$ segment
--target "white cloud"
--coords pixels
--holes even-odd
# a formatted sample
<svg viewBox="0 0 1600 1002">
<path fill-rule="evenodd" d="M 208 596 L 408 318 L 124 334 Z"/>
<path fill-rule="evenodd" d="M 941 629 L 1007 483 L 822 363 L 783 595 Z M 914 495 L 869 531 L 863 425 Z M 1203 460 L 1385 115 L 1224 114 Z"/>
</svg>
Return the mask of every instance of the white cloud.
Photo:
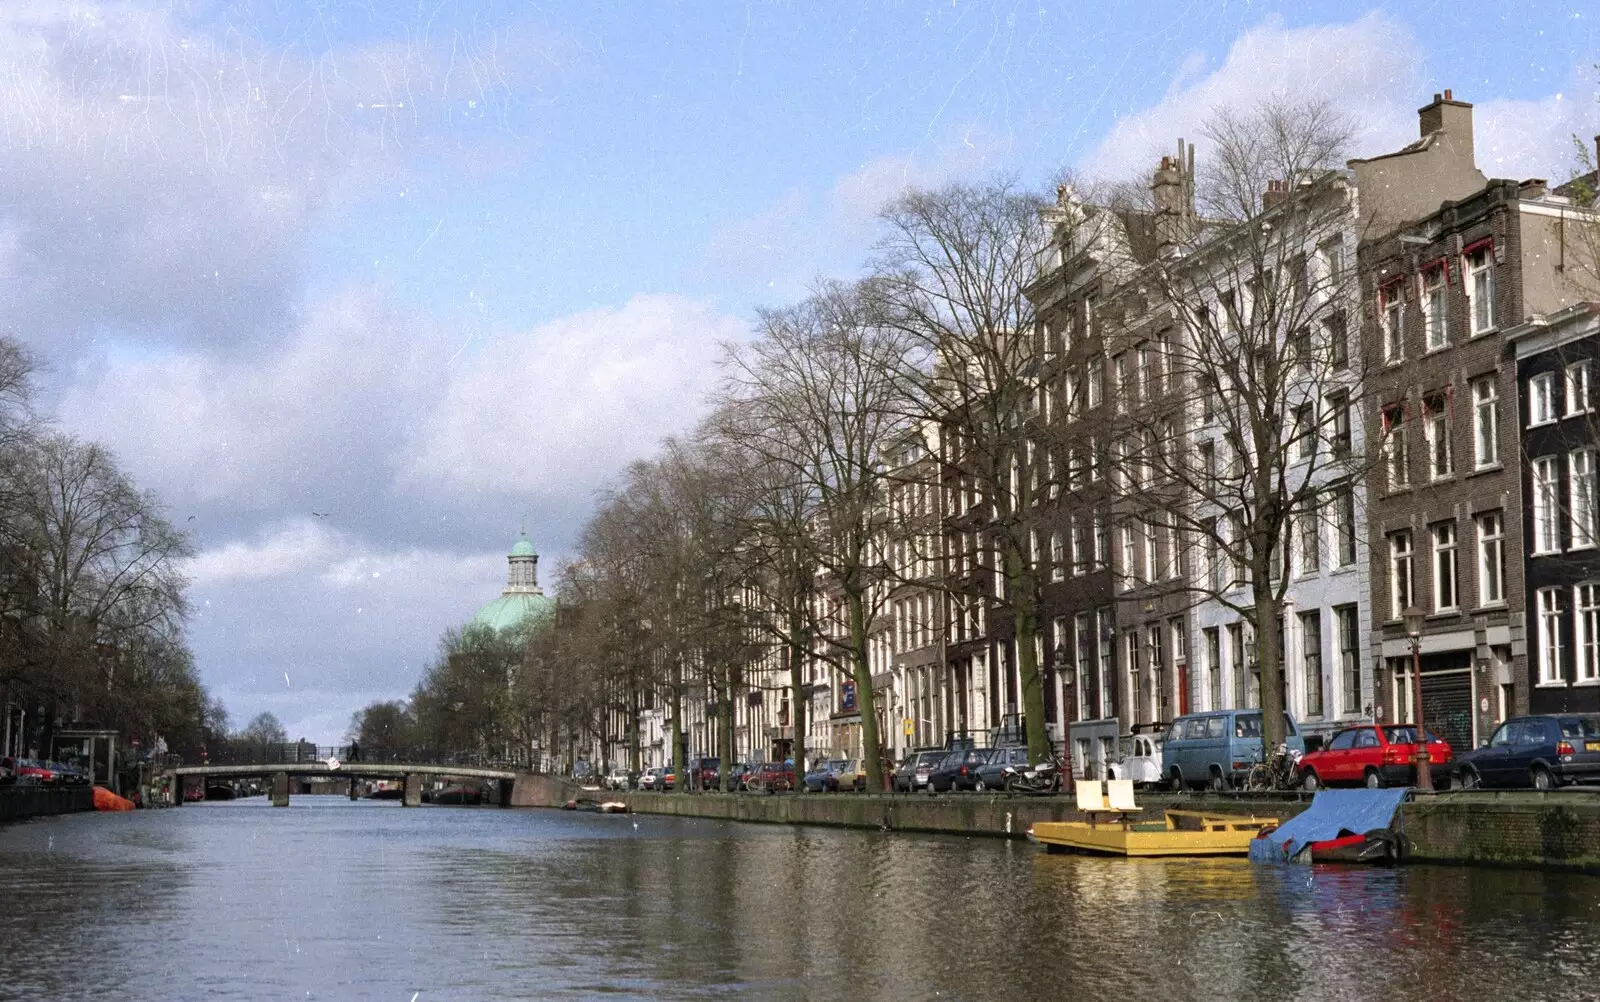
<svg viewBox="0 0 1600 1002">
<path fill-rule="evenodd" d="M 638 295 L 620 308 L 590 310 L 549 323 L 524 334 L 504 334 L 459 360 L 439 407 L 428 416 L 405 474 L 406 483 L 432 493 L 467 490 L 587 496 L 627 462 L 651 453 L 664 435 L 687 429 L 704 410 L 706 394 L 714 380 L 719 343 L 745 337 L 743 323 L 683 297 Z"/>
<path fill-rule="evenodd" d="M 1173 150 L 1179 136 L 1196 143 L 1198 157 L 1205 154 L 1200 126 L 1215 107 L 1247 107 L 1274 93 L 1328 98 L 1359 123 L 1358 150 L 1392 149 L 1416 137 L 1412 109 L 1421 104 L 1423 53 L 1407 27 L 1382 13 L 1372 13 L 1353 22 L 1286 29 L 1275 15 L 1234 42 L 1221 65 L 1205 74 L 1203 57 L 1191 53 L 1159 104 L 1119 119 L 1101 142 L 1080 161 L 1080 169 L 1091 177 L 1115 180 L 1146 175 L 1160 156 Z"/>
</svg>

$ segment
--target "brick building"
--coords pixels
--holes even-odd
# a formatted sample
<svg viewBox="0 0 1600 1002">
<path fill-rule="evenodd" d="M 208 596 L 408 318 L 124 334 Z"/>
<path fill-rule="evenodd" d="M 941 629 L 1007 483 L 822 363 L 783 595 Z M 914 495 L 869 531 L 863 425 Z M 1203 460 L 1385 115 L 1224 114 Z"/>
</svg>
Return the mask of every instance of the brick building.
<svg viewBox="0 0 1600 1002">
<path fill-rule="evenodd" d="M 1485 180 L 1474 164 L 1471 105 L 1453 100 L 1448 90 L 1418 112 L 1422 139 L 1395 154 L 1351 162 L 1362 200 L 1359 258 L 1369 420 L 1381 438 L 1385 456 L 1368 477 L 1368 536 L 1372 554 L 1371 596 L 1376 717 L 1410 720 L 1412 645 L 1402 625 L 1402 612 L 1415 605 L 1427 614 L 1420 642 L 1423 709 L 1429 724 L 1457 747 L 1471 748 L 1508 714 L 1529 708 L 1524 603 L 1516 370 L 1505 332 L 1534 313 L 1551 312 L 1583 296 L 1577 274 L 1563 267 L 1577 225 L 1592 217 L 1536 181 Z"/>
</svg>

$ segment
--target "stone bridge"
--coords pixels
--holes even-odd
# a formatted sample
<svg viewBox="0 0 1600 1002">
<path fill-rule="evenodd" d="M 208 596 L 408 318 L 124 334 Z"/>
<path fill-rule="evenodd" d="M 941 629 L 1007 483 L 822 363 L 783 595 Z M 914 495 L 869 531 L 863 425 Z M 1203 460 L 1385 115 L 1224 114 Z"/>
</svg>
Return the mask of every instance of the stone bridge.
<svg viewBox="0 0 1600 1002">
<path fill-rule="evenodd" d="M 291 777 L 349 778 L 351 800 L 357 797 L 357 781 L 361 779 L 399 780 L 403 782 L 402 803 L 406 806 L 420 806 L 423 780 L 427 777 L 498 782 L 501 806 L 521 806 L 523 801 L 531 804 L 548 799 L 548 793 L 541 788 L 556 779 L 503 769 L 418 763 L 335 762 L 311 760 L 298 762 L 181 765 L 165 770 L 174 780 L 179 793 L 174 799 L 178 805 L 182 803 L 181 786 L 190 777 L 202 777 L 202 782 L 209 779 L 269 778 L 271 785 L 271 800 L 275 807 L 288 805 Z"/>
</svg>

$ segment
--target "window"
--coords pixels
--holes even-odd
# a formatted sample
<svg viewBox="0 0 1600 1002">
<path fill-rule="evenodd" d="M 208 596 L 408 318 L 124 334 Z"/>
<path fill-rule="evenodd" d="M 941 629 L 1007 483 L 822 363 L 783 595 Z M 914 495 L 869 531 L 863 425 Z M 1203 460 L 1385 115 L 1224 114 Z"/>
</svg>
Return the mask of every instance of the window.
<svg viewBox="0 0 1600 1002">
<path fill-rule="evenodd" d="M 1578 682 L 1600 682 L 1600 584 L 1583 584 L 1575 587 L 1575 637 L 1576 673 Z"/>
<path fill-rule="evenodd" d="M 1094 540 L 1094 559 L 1095 569 L 1104 569 L 1108 567 L 1110 562 L 1110 526 L 1097 512 L 1094 516 L 1093 530 Z"/>
<path fill-rule="evenodd" d="M 1436 612 L 1452 611 L 1459 607 L 1458 595 L 1457 560 L 1456 548 L 1457 538 L 1455 522 L 1440 522 L 1431 527 L 1433 550 L 1434 608 Z"/>
<path fill-rule="evenodd" d="M 1412 561 L 1413 553 L 1411 533 L 1409 529 L 1389 534 L 1390 566 L 1390 619 L 1397 620 L 1402 618 L 1404 610 L 1412 604 L 1413 570 Z"/>
<path fill-rule="evenodd" d="M 1102 475 L 1102 459 L 1097 439 L 1091 435 L 1088 441 L 1087 447 L 1088 479 L 1090 483 L 1100 482 Z"/>
<path fill-rule="evenodd" d="M 1533 493 L 1533 531 L 1532 552 L 1536 554 L 1554 553 L 1560 551 L 1559 528 L 1559 474 L 1556 456 L 1535 459 L 1531 465 Z"/>
<path fill-rule="evenodd" d="M 1572 451 L 1568 456 L 1569 488 L 1568 508 L 1570 524 L 1570 544 L 1574 549 L 1595 546 L 1596 488 L 1595 475 L 1595 453 L 1591 448 Z"/>
<path fill-rule="evenodd" d="M 1314 575 L 1320 571 L 1320 538 L 1321 520 L 1314 512 L 1301 515 L 1297 522 L 1298 529 L 1297 570 L 1301 576 Z"/>
<path fill-rule="evenodd" d="M 1321 645 L 1320 612 L 1308 612 L 1300 616 L 1304 678 L 1306 697 L 1305 703 L 1307 716 L 1318 717 L 1324 713 Z"/>
<path fill-rule="evenodd" d="M 1129 712 L 1132 719 L 1137 720 L 1142 714 L 1141 670 L 1139 660 L 1139 634 L 1137 629 L 1130 629 L 1125 636 L 1125 658 L 1130 697 Z"/>
<path fill-rule="evenodd" d="M 1229 583 L 1236 586 L 1247 582 L 1247 569 L 1245 561 L 1245 555 L 1249 548 L 1242 517 L 1237 514 L 1230 514 L 1228 520 L 1231 565 Z"/>
<path fill-rule="evenodd" d="M 1221 546 L 1217 534 L 1219 530 L 1217 520 L 1213 518 L 1206 521 L 1201 530 L 1202 537 L 1204 541 L 1204 572 L 1206 586 L 1214 592 L 1220 593 L 1226 589 L 1228 584 L 1225 565 L 1221 553 Z"/>
<path fill-rule="evenodd" d="M 1335 611 L 1341 685 L 1341 708 L 1346 715 L 1361 713 L 1361 660 L 1359 644 L 1359 625 L 1356 605 L 1340 606 Z"/>
<path fill-rule="evenodd" d="M 1385 360 L 1392 363 L 1403 360 L 1404 354 L 1402 284 L 1400 280 L 1396 279 L 1381 289 L 1379 295 Z"/>
<path fill-rule="evenodd" d="M 1214 492 L 1216 488 L 1217 467 L 1216 446 L 1214 440 L 1206 439 L 1199 444 L 1198 453 L 1200 469 L 1203 476 L 1203 492 Z"/>
<path fill-rule="evenodd" d="M 1198 378 L 1202 396 L 1202 419 L 1206 424 L 1216 419 L 1217 414 L 1218 393 L 1215 380 L 1207 373 L 1202 373 Z"/>
<path fill-rule="evenodd" d="M 1472 334 L 1477 335 L 1493 329 L 1495 321 L 1493 300 L 1494 292 L 1492 245 L 1486 242 L 1467 251 L 1467 290 Z"/>
<path fill-rule="evenodd" d="M 1352 443 L 1352 429 L 1350 409 L 1350 400 L 1348 391 L 1338 391 L 1326 396 L 1324 422 L 1327 426 L 1327 434 L 1335 458 L 1344 458 L 1349 456 Z"/>
<path fill-rule="evenodd" d="M 1231 673 L 1234 685 L 1234 708 L 1244 708 L 1247 704 L 1245 643 L 1241 624 L 1234 623 L 1227 626 L 1229 647 L 1231 659 Z"/>
<path fill-rule="evenodd" d="M 1100 406 L 1104 398 L 1105 360 L 1103 354 L 1096 354 L 1089 359 L 1087 366 L 1087 407 L 1092 408 Z"/>
<path fill-rule="evenodd" d="M 1496 512 L 1477 516 L 1479 604 L 1484 606 L 1504 603 L 1504 551 L 1503 516 Z"/>
<path fill-rule="evenodd" d="M 1554 421 L 1556 417 L 1554 397 L 1554 373 L 1544 372 L 1532 376 L 1529 381 L 1529 402 L 1528 425 L 1533 426 Z"/>
<path fill-rule="evenodd" d="M 1113 360 L 1113 380 L 1111 390 L 1114 397 L 1113 404 L 1117 413 L 1121 413 L 1125 408 L 1127 399 L 1136 390 L 1129 378 L 1127 357 L 1125 353 L 1116 356 Z"/>
<path fill-rule="evenodd" d="M 1472 381 L 1471 388 L 1474 411 L 1474 461 L 1477 468 L 1484 468 L 1498 463 L 1498 407 L 1496 382 L 1493 374 Z"/>
<path fill-rule="evenodd" d="M 1102 608 L 1097 611 L 1098 623 L 1098 677 L 1100 681 L 1101 699 L 1101 716 L 1108 718 L 1115 715 L 1113 676 L 1114 664 L 1114 610 L 1110 608 Z"/>
<path fill-rule="evenodd" d="M 1340 567 L 1355 565 L 1357 557 L 1357 532 L 1354 494 L 1352 488 L 1340 488 L 1334 497 L 1335 525 L 1338 538 L 1337 560 Z"/>
<path fill-rule="evenodd" d="M 1157 567 L 1157 531 L 1155 522 L 1146 520 L 1141 523 L 1144 560 L 1143 581 L 1150 582 L 1160 580 Z"/>
<path fill-rule="evenodd" d="M 1180 577 L 1179 542 L 1175 516 L 1169 513 L 1161 518 L 1163 541 L 1163 563 L 1164 577 L 1169 580 Z"/>
<path fill-rule="evenodd" d="M 1152 685 L 1152 697 L 1156 705 L 1153 719 L 1167 719 L 1166 707 L 1168 688 L 1166 681 L 1163 630 L 1160 624 L 1149 626 L 1147 633 L 1147 658 Z"/>
<path fill-rule="evenodd" d="M 1121 570 L 1124 588 L 1132 587 L 1137 580 L 1138 567 L 1136 550 L 1132 525 L 1125 524 L 1119 527 L 1121 556 L 1120 570 Z"/>
<path fill-rule="evenodd" d="M 1330 296 L 1336 294 L 1338 286 L 1344 276 L 1344 249 L 1342 238 L 1335 237 L 1319 246 L 1318 251 L 1327 288 Z"/>
<path fill-rule="evenodd" d="M 1312 404 L 1305 404 L 1293 408 L 1293 419 L 1292 443 L 1294 459 L 1303 460 L 1312 458 L 1315 452 L 1316 438 L 1313 426 L 1314 421 Z"/>
<path fill-rule="evenodd" d="M 1387 462 L 1388 481 L 1391 489 L 1403 488 L 1409 484 L 1409 461 L 1403 405 L 1394 405 L 1384 409 L 1383 416 Z"/>
<path fill-rule="evenodd" d="M 1079 705 L 1079 720 L 1086 719 L 1098 714 L 1098 706 L 1090 707 L 1089 690 L 1097 677 L 1092 671 L 1092 662 L 1094 651 L 1091 614 L 1085 611 L 1075 614 L 1074 625 L 1076 642 L 1078 683 L 1084 696 Z"/>
<path fill-rule="evenodd" d="M 1564 614 L 1562 607 L 1562 590 L 1557 588 L 1544 588 L 1537 592 L 1539 661 L 1539 684 L 1561 684 L 1566 678 L 1563 661 L 1562 630 Z"/>
<path fill-rule="evenodd" d="M 1324 336 L 1328 346 L 1329 357 L 1333 366 L 1337 370 L 1347 369 L 1349 365 L 1349 346 L 1348 327 L 1345 313 L 1341 310 L 1334 312 L 1322 320 Z"/>
<path fill-rule="evenodd" d="M 1071 556 L 1072 572 L 1075 576 L 1082 575 L 1086 569 L 1085 559 L 1086 549 L 1084 542 L 1085 528 L 1077 522 L 1075 514 L 1071 521 Z"/>
<path fill-rule="evenodd" d="M 1440 393 L 1428 396 L 1424 402 L 1424 431 L 1428 452 L 1430 479 L 1437 480 L 1453 474 L 1453 461 L 1449 417 L 1450 411 L 1448 394 Z"/>
<path fill-rule="evenodd" d="M 1216 709 L 1222 706 L 1221 656 L 1220 631 L 1216 627 L 1203 629 L 1208 685 L 1207 709 Z"/>
<path fill-rule="evenodd" d="M 1445 347 L 1448 341 L 1447 326 L 1446 268 L 1442 262 L 1423 272 L 1422 280 L 1422 303 L 1426 348 L 1430 351 Z"/>
<path fill-rule="evenodd" d="M 1568 417 L 1588 413 L 1590 409 L 1589 377 L 1590 364 L 1587 360 L 1573 363 L 1567 366 L 1565 376 L 1565 412 Z"/>
<path fill-rule="evenodd" d="M 1054 532 L 1051 537 L 1051 581 L 1060 581 L 1064 579 L 1065 573 L 1065 557 L 1062 533 Z"/>
</svg>

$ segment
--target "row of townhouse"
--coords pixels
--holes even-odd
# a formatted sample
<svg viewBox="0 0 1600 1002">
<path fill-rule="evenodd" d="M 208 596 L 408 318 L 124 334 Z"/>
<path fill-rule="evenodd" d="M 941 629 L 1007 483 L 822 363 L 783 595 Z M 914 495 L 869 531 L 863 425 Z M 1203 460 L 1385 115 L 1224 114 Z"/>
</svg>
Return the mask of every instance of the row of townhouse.
<svg viewBox="0 0 1600 1002">
<path fill-rule="evenodd" d="M 1157 476 L 1159 467 L 1238 474 L 1253 461 L 1237 430 L 1250 401 L 1195 393 L 1205 337 L 1245 339 L 1260 313 L 1283 309 L 1262 327 L 1291 342 L 1282 358 L 1304 370 L 1285 381 L 1283 427 L 1317 429 L 1291 451 L 1284 488 L 1315 499 L 1315 510 L 1296 513 L 1268 572 L 1283 596 L 1278 632 L 1286 705 L 1308 734 L 1326 734 L 1355 720 L 1411 719 L 1413 644 L 1401 617 L 1413 605 L 1426 611 L 1417 660 L 1426 720 L 1457 747 L 1472 747 L 1509 714 L 1600 708 L 1600 548 L 1596 544 L 1597 413 L 1591 385 L 1600 354 L 1597 218 L 1575 187 L 1485 178 L 1475 164 L 1471 106 L 1444 92 L 1419 111 L 1420 139 L 1401 150 L 1270 189 L 1247 225 L 1219 226 L 1196 212 L 1193 147 L 1161 159 L 1142 206 L 1090 206 L 1064 187 L 1052 212 L 1056 235 L 1028 292 L 1038 311 L 1037 402 L 1026 416 L 1037 442 L 1029 555 L 1038 573 L 1047 729 L 1081 774 L 1099 774 L 1136 729 L 1161 728 L 1183 713 L 1259 705 L 1261 672 L 1246 606 L 1248 573 L 1224 544 L 1242 538 L 1225 500 L 1202 491 L 1188 506 L 1164 495 L 1209 481 Z M 1021 681 L 1009 606 L 984 537 L 987 500 L 957 472 L 960 442 L 928 429 L 891 459 L 904 482 L 892 495 L 911 537 L 888 548 L 898 581 L 875 597 L 870 649 L 880 737 L 892 758 L 960 736 L 995 741 L 1020 731 Z M 735 706 L 735 759 L 786 758 L 793 737 L 781 654 L 749 670 L 749 694 Z M 808 748 L 815 757 L 861 755 L 860 699 L 847 673 L 815 658 L 808 665 Z M 1252 285 L 1248 270 L 1281 274 L 1282 303 Z M 1228 241 L 1258 239 L 1243 270 Z"/>
</svg>

